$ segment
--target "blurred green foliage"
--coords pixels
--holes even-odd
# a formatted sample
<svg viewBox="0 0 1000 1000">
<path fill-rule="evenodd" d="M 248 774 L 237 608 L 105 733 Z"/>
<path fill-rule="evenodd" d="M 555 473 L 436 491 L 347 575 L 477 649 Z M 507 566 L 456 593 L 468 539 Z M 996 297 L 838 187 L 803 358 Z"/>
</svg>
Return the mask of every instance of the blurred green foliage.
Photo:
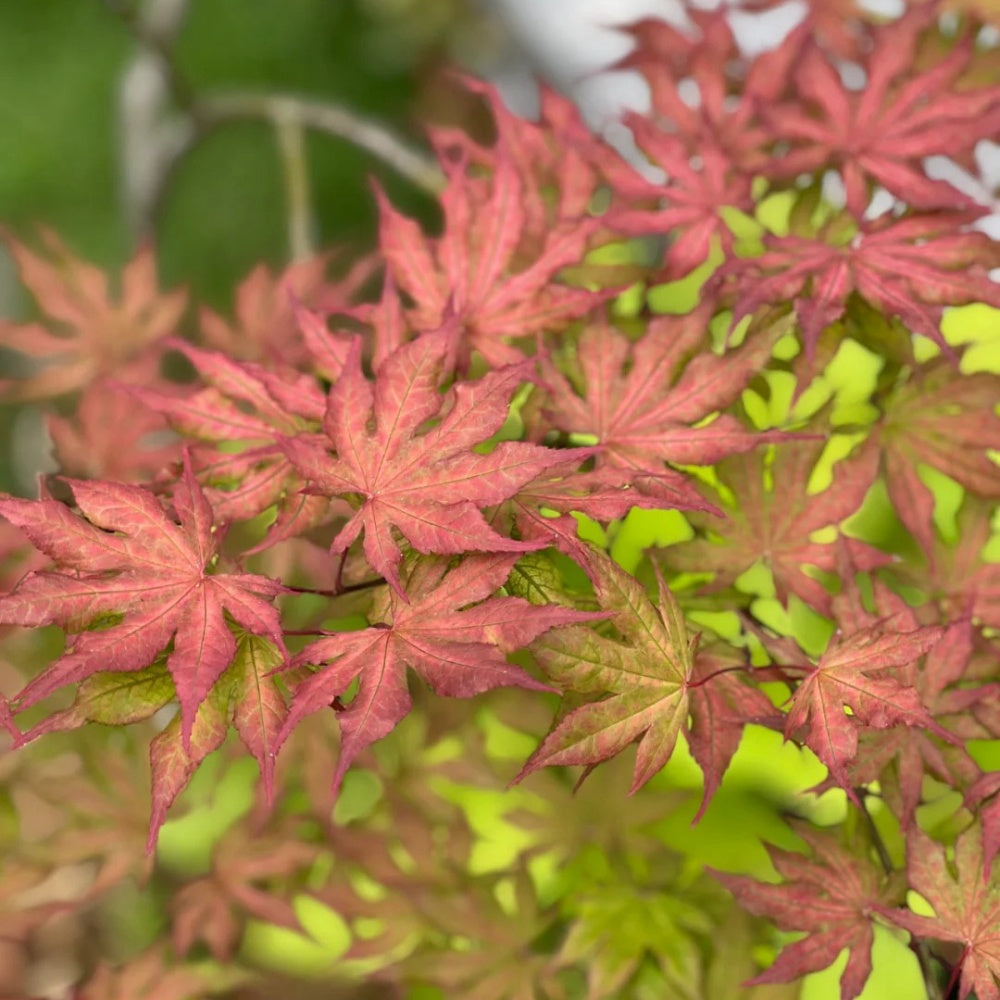
<svg viewBox="0 0 1000 1000">
<path fill-rule="evenodd" d="M 5 151 L 0 160 L 0 221 L 22 237 L 40 223 L 55 227 L 82 256 L 107 266 L 121 265 L 133 249 L 122 210 L 118 108 L 122 79 L 137 48 L 126 21 L 101 0 L 43 0 L 0 5 L 0 113 Z M 373 16 L 379 6 L 357 0 L 289 0 L 247 3 L 242 0 L 194 0 L 172 50 L 177 72 L 195 94 L 221 87 L 259 92 L 284 91 L 341 102 L 420 141 L 413 115 L 419 69 L 434 63 L 435 45 L 416 51 L 386 51 L 386 18 Z M 284 192 L 272 129 L 264 124 L 232 124 L 216 130 L 182 160 L 167 187 L 156 224 L 165 282 L 189 284 L 197 298 L 224 304 L 239 278 L 259 259 L 278 263 L 286 257 Z M 308 149 L 319 245 L 371 243 L 375 211 L 366 177 L 374 173 L 407 210 L 431 211 L 429 200 L 348 143 L 324 136 L 311 138 Z"/>
</svg>

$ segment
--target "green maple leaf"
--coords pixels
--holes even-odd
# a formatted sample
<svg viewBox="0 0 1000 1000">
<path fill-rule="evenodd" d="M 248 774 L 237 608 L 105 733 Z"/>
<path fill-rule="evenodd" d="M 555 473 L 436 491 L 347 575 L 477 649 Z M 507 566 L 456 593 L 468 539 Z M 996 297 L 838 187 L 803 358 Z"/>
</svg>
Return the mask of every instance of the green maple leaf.
<svg viewBox="0 0 1000 1000">
<path fill-rule="evenodd" d="M 680 609 L 662 579 L 658 579 L 658 606 L 651 602 L 641 584 L 610 560 L 592 557 L 591 571 L 600 608 L 614 613 L 613 623 L 622 638 L 608 638 L 589 628 L 574 626 L 560 630 L 560 634 L 538 640 L 531 648 L 549 677 L 575 692 L 599 698 L 576 708 L 560 719 L 522 769 L 516 781 L 547 765 L 583 765 L 590 767 L 617 755 L 635 739 L 639 742 L 631 793 L 647 782 L 670 758 L 681 728 L 688 716 L 688 683 L 693 667 L 693 655 Z"/>
</svg>

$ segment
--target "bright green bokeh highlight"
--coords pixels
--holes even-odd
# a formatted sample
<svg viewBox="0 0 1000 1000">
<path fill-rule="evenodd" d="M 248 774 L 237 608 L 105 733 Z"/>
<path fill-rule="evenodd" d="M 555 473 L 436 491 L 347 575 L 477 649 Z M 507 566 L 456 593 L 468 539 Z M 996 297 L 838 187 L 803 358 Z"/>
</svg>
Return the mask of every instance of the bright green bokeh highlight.
<svg viewBox="0 0 1000 1000">
<path fill-rule="evenodd" d="M 310 896 L 301 895 L 294 898 L 292 904 L 295 914 L 302 926 L 303 933 L 257 920 L 251 920 L 247 925 L 241 949 L 242 955 L 254 966 L 279 972 L 291 973 L 304 978 L 326 976 L 335 971 L 338 961 L 350 945 L 350 929 L 336 912 Z"/>
<path fill-rule="evenodd" d="M 220 776 L 221 752 L 210 755 L 195 773 L 189 785 L 171 810 L 171 818 L 165 822 L 159 833 L 157 855 L 159 862 L 169 869 L 188 877 L 211 870 L 211 856 L 216 844 L 233 824 L 250 810 L 259 774 L 256 762 L 248 757 L 234 761 Z"/>
</svg>

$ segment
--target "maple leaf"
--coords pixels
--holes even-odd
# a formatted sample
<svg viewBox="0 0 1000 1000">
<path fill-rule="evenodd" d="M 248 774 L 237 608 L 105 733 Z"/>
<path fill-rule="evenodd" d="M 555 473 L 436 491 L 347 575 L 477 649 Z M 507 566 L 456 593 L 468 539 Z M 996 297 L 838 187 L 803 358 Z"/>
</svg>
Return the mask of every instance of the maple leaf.
<svg viewBox="0 0 1000 1000">
<path fill-rule="evenodd" d="M 984 550 L 993 535 L 991 522 L 994 504 L 966 492 L 956 518 L 956 533 L 954 542 L 949 544 L 932 532 L 933 548 L 925 550 L 929 563 L 914 565 L 900 564 L 893 567 L 894 576 L 928 593 L 931 600 L 936 602 L 943 620 L 952 620 L 966 615 L 1000 629 L 1000 562 L 989 562 L 984 559 Z"/>
<path fill-rule="evenodd" d="M 162 296 L 158 291 L 153 250 L 144 247 L 123 270 L 118 301 L 112 300 L 105 272 L 77 258 L 53 232 L 43 229 L 42 236 L 49 258 L 35 253 L 8 236 L 7 244 L 18 266 L 21 279 L 35 297 L 46 318 L 46 324 L 0 324 L 0 344 L 44 363 L 41 372 L 25 379 L 0 381 L 0 388 L 20 400 L 35 400 L 77 391 L 104 375 L 148 377 L 155 372 L 155 345 L 174 330 L 186 307 L 186 293 L 180 290 Z"/>
<path fill-rule="evenodd" d="M 206 756 L 221 746 L 231 722 L 244 745 L 256 757 L 263 780 L 265 797 L 269 802 L 273 793 L 273 772 L 278 733 L 287 713 L 284 696 L 272 674 L 284 663 L 284 656 L 271 642 L 246 632 L 238 637 L 234 659 L 199 707 L 187 746 L 177 717 L 155 738 L 149 750 L 153 773 L 151 814 L 148 819 L 147 851 L 151 852 L 167 812 Z M 166 667 L 166 654 L 161 654 L 150 667 L 134 672 L 101 672 L 90 674 L 78 684 L 73 705 L 50 715 L 15 740 L 21 746 L 47 733 L 72 730 L 93 722 L 109 726 L 124 726 L 150 718 L 176 698 L 175 686 Z M 74 847 L 86 850 L 91 840 L 74 829 Z M 120 838 L 115 843 L 117 862 L 128 856 L 122 852 Z"/>
<path fill-rule="evenodd" d="M 973 649 L 972 628 L 967 618 L 949 623 L 922 662 L 916 660 L 900 668 L 898 680 L 913 691 L 934 721 L 952 737 L 954 743 L 942 743 L 939 731 L 931 731 L 918 726 L 897 725 L 887 729 L 864 729 L 859 735 L 859 751 L 847 768 L 851 785 L 857 788 L 879 780 L 883 798 L 892 804 L 906 829 L 911 826 L 922 799 L 925 775 L 931 773 L 955 789 L 970 786 L 980 771 L 960 741 L 992 737 L 992 733 L 977 720 L 973 705 L 994 700 L 996 692 L 985 686 L 957 686 L 966 678 Z M 856 602 L 861 623 L 877 626 L 883 617 L 894 613 L 905 628 L 920 627 L 915 613 L 877 579 L 874 583 L 875 613 L 870 613 Z M 813 789 L 818 794 L 835 783 L 832 777 Z"/>
<path fill-rule="evenodd" d="M 285 454 L 282 442 L 286 436 L 318 431 L 325 407 L 325 397 L 313 377 L 284 367 L 275 370 L 254 363 L 237 361 L 217 352 L 205 351 L 180 342 L 170 343 L 193 363 L 207 387 L 191 392 L 164 391 L 149 387 L 130 388 L 130 393 L 155 412 L 162 414 L 178 432 L 212 444 L 192 448 L 192 462 L 220 520 L 248 520 L 275 506 L 277 515 L 264 544 L 270 544 L 306 529 L 325 512 L 328 502 L 302 494 L 303 480 Z M 331 351 L 325 361 L 333 378 L 339 371 L 335 351 Z M 322 332 L 316 328 L 306 337 L 310 345 L 333 344 L 321 340 Z"/>
<path fill-rule="evenodd" d="M 21 979 L 22 964 L 17 959 L 24 959 L 23 966 L 28 965 L 26 961 L 34 932 L 53 918 L 72 911 L 74 903 L 67 901 L 48 900 L 44 902 L 25 903 L 51 876 L 51 869 L 47 871 L 40 865 L 10 856 L 12 852 L 6 851 L 0 870 L 0 956 L 4 958 L 3 972 L 0 976 L 0 989 L 8 988 L 11 977 L 17 985 Z M 4 1000 L 40 1000 L 26 995 L 3 993 Z"/>
<path fill-rule="evenodd" d="M 127 880 L 146 881 L 152 872 L 153 860 L 145 851 L 149 818 L 145 792 L 149 778 L 142 750 L 142 739 L 134 733 L 115 732 L 112 741 L 100 741 L 103 731 L 92 741 L 74 740 L 73 753 L 46 759 L 38 753 L 21 752 L 26 761 L 18 781 L 6 783 L 17 796 L 20 809 L 47 810 L 58 822 L 47 830 L 43 844 L 35 845 L 29 852 L 31 859 L 42 862 L 49 870 L 84 865 L 89 876 L 75 885 L 73 901 L 68 905 L 78 908 L 97 900 Z"/>
<path fill-rule="evenodd" d="M 652 489 L 657 476 L 673 489 L 684 490 L 683 480 L 663 463 L 710 465 L 727 456 L 785 436 L 779 432 L 753 431 L 725 412 L 706 424 L 704 419 L 731 404 L 770 357 L 773 344 L 784 328 L 781 320 L 740 347 L 719 356 L 707 352 L 690 358 L 703 345 L 711 309 L 704 305 L 688 315 L 656 317 L 648 325 L 645 336 L 634 342 L 604 321 L 591 324 L 581 334 L 572 357 L 562 359 L 572 375 L 563 374 L 548 356 L 541 357 L 541 368 L 545 394 L 542 410 L 547 425 L 569 433 L 593 436 L 601 447 L 599 463 L 650 475 L 644 485 Z M 696 492 L 688 488 L 685 506 L 704 507 Z M 573 382 L 583 384 L 579 394 Z"/>
<path fill-rule="evenodd" d="M 636 41 L 636 49 L 617 64 L 618 68 L 638 70 L 650 87 L 652 108 L 648 119 L 660 135 L 677 137 L 690 158 L 701 157 L 705 149 L 727 161 L 733 172 L 733 184 L 738 173 L 749 177 L 761 173 L 771 159 L 771 140 L 760 119 L 759 109 L 781 98 L 790 87 L 791 71 L 799 56 L 801 32 L 792 32 L 782 44 L 749 60 L 742 54 L 731 27 L 729 13 L 724 5 L 713 10 L 701 10 L 688 6 L 685 11 L 686 24 L 680 28 L 655 18 L 642 19 L 627 29 Z M 672 154 L 671 163 L 681 164 L 680 157 Z M 651 134 L 649 127 L 641 126 L 644 133 Z M 639 120 L 632 117 L 630 126 Z"/>
<path fill-rule="evenodd" d="M 897 725 L 929 729 L 947 741 L 955 738 L 934 721 L 915 689 L 907 683 L 907 670 L 940 640 L 945 630 L 935 626 L 918 626 L 910 609 L 897 599 L 892 612 L 874 620 L 865 611 L 855 591 L 852 572 L 841 568 L 845 589 L 834 601 L 833 610 L 841 625 L 817 664 L 810 669 L 793 694 L 784 732 L 789 739 L 803 729 L 805 742 L 828 768 L 833 779 L 853 796 L 847 765 L 858 753 L 859 727 L 882 729 Z"/>
<path fill-rule="evenodd" d="M 575 101 L 540 82 L 537 121 L 530 121 L 510 110 L 496 85 L 462 75 L 462 86 L 486 99 L 497 133 L 495 144 L 485 147 L 474 142 L 464 131 L 436 128 L 430 133 L 439 151 L 454 147 L 462 151 L 473 165 L 495 172 L 504 160 L 513 164 L 522 180 L 523 230 L 519 241 L 521 248 L 543 249 L 551 229 L 572 220 L 588 218 L 594 197 L 609 187 L 614 196 L 628 200 L 655 197 L 655 189 L 613 148 L 594 134 L 582 119 Z M 594 230 L 589 243 L 597 246 L 607 234 L 602 230 Z"/>
<path fill-rule="evenodd" d="M 614 614 L 613 622 L 622 639 L 608 638 L 589 628 L 573 627 L 562 630 L 555 636 L 535 642 L 531 649 L 549 677 L 571 691 L 601 699 L 577 707 L 558 721 L 515 778 L 515 782 L 548 765 L 584 765 L 589 767 L 618 754 L 635 739 L 639 741 L 631 791 L 635 792 L 663 767 L 671 755 L 688 713 L 688 685 L 693 665 L 693 656 L 681 611 L 662 579 L 658 577 L 658 606 L 651 602 L 641 584 L 609 559 L 594 557 L 590 568 L 600 608 Z"/>
<path fill-rule="evenodd" d="M 485 521 L 479 508 L 502 502 L 545 469 L 565 461 L 565 453 L 525 443 L 504 441 L 486 455 L 471 449 L 497 432 L 506 419 L 511 393 L 529 375 L 530 363 L 502 368 L 475 382 L 460 382 L 444 397 L 438 390 L 453 346 L 451 330 L 421 336 L 396 350 L 380 365 L 373 385 L 361 372 L 359 340 L 355 340 L 342 376 L 330 390 L 323 427 L 337 454 L 333 460 L 322 443 L 308 437 L 288 438 L 283 447 L 313 493 L 347 498 L 356 511 L 332 542 L 331 551 L 342 552 L 364 531 L 364 552 L 370 566 L 402 594 L 397 568 L 403 555 L 391 531 L 395 527 L 418 551 L 449 554 L 471 551 L 524 552 L 545 543 L 517 541 L 497 534 Z M 422 434 L 417 432 L 430 420 L 440 417 L 440 422 Z"/>
<path fill-rule="evenodd" d="M 373 256 L 361 257 L 339 281 L 327 281 L 325 276 L 330 263 L 331 254 L 323 254 L 292 262 L 279 274 L 273 274 L 264 263 L 256 265 L 236 289 L 234 309 L 235 322 L 229 321 L 207 307 L 201 308 L 199 315 L 201 334 L 207 345 L 233 359 L 268 363 L 284 367 L 307 367 L 310 361 L 310 348 L 304 337 L 298 310 L 305 305 L 321 311 L 349 310 L 353 299 L 370 278 L 378 263 Z"/>
<path fill-rule="evenodd" d="M 871 33 L 873 12 L 860 5 L 854 0 L 804 0 L 806 11 L 803 20 L 794 32 L 800 45 L 808 40 L 846 60 L 858 63 L 860 55 L 871 45 Z M 741 8 L 749 12 L 762 12 L 778 8 L 784 0 L 743 0 Z"/>
<path fill-rule="evenodd" d="M 578 471 L 582 459 L 601 452 L 596 448 L 564 449 L 567 459 L 564 465 L 551 468 L 525 485 L 512 497 L 498 508 L 492 523 L 500 516 L 503 526 L 516 525 L 519 537 L 528 540 L 543 540 L 586 565 L 588 546 L 578 538 L 578 524 L 572 513 L 580 514 L 604 524 L 625 517 L 631 509 L 701 509 L 714 512 L 717 508 L 702 500 L 686 480 L 636 475 L 607 465 L 584 473 Z M 656 485 L 646 488 L 651 481 Z"/>
<path fill-rule="evenodd" d="M 874 441 L 834 467 L 834 481 L 826 490 L 815 494 L 808 493 L 809 478 L 827 443 L 823 440 L 800 440 L 782 443 L 771 453 L 761 451 L 725 458 L 714 470 L 720 484 L 736 499 L 728 504 L 719 496 L 726 518 L 709 518 L 697 511 L 687 515 L 693 527 L 711 535 L 658 550 L 662 564 L 676 571 L 715 573 L 709 589 L 716 590 L 731 586 L 739 576 L 761 560 L 771 570 L 778 599 L 785 603 L 791 593 L 823 613 L 829 613 L 832 598 L 820 581 L 803 570 L 808 564 L 831 574 L 836 571 L 836 545 L 811 541 L 809 535 L 827 526 L 839 524 L 859 508 L 876 474 L 879 453 Z M 846 539 L 858 568 L 871 569 L 887 560 L 885 556 L 860 541 Z"/>
<path fill-rule="evenodd" d="M 128 395 L 115 385 L 97 381 L 87 386 L 81 394 L 72 418 L 48 414 L 47 427 L 53 443 L 53 451 L 63 474 L 80 478 L 112 480 L 122 482 L 149 481 L 170 462 L 180 460 L 180 446 L 160 416 L 146 409 L 137 409 Z"/>
<path fill-rule="evenodd" d="M 972 58 L 973 38 L 966 37 L 935 65 L 919 74 L 912 71 L 919 35 L 937 16 L 932 4 L 915 7 L 886 27 L 872 30 L 872 45 L 863 62 L 866 78 L 863 91 L 848 91 L 834 65 L 814 42 L 805 46 L 794 73 L 796 101 L 762 107 L 763 118 L 776 137 L 793 143 L 790 152 L 772 159 L 766 172 L 785 179 L 837 165 L 842 173 L 849 213 L 860 220 L 870 203 L 870 183 L 878 183 L 918 210 L 973 208 L 975 203 L 950 183 L 929 178 L 922 167 L 922 159 L 937 154 L 951 156 L 971 151 L 979 139 L 994 135 L 1000 122 L 1000 86 L 957 91 L 953 85 Z"/>
<path fill-rule="evenodd" d="M 887 876 L 865 850 L 852 850 L 843 845 L 835 832 L 816 829 L 803 821 L 789 820 L 789 825 L 809 846 L 812 857 L 767 845 L 769 855 L 783 882 L 776 885 L 709 869 L 736 897 L 741 905 L 754 914 L 770 918 L 783 931 L 807 931 L 807 936 L 786 946 L 767 970 L 747 982 L 746 986 L 790 981 L 829 966 L 846 947 L 850 957 L 840 979 L 840 1000 L 852 1000 L 860 994 L 872 970 L 871 950 L 874 937 L 873 911 L 899 903 L 906 889 L 900 873 Z"/>
<path fill-rule="evenodd" d="M 1000 418 L 995 411 L 1000 394 L 1000 377 L 987 372 L 966 375 L 956 372 L 952 366 L 941 360 L 917 368 L 888 400 L 878 434 L 883 450 L 883 464 L 889 496 L 899 517 L 929 555 L 936 549 L 933 525 L 934 495 L 918 474 L 919 463 L 926 464 L 951 477 L 971 493 L 994 500 L 1000 499 L 1000 467 L 986 452 L 1000 443 Z"/>
<path fill-rule="evenodd" d="M 923 896 L 936 913 L 930 917 L 899 909 L 884 909 L 884 915 L 916 936 L 960 943 L 964 948 L 959 961 L 961 975 L 957 997 L 962 1000 L 974 992 L 978 1000 L 998 1000 L 1000 996 L 1000 888 L 996 876 L 984 878 L 983 835 L 978 823 L 959 835 L 955 845 L 953 870 L 949 864 L 944 847 L 936 843 L 916 826 L 909 831 L 907 841 L 907 872 L 911 888 Z"/>
<path fill-rule="evenodd" d="M 175 895 L 171 904 L 173 918 L 172 939 L 175 955 L 184 956 L 201 940 L 219 962 L 231 962 L 240 940 L 247 915 L 281 927 L 301 931 L 301 925 L 289 900 L 278 894 L 278 886 L 289 890 L 294 876 L 300 875 L 316 862 L 321 850 L 318 846 L 300 840 L 301 832 L 284 825 L 276 829 L 258 830 L 239 825 L 231 828 L 213 850 L 211 874 L 184 885 Z"/>
<path fill-rule="evenodd" d="M 1000 850 L 1000 793 L 1000 771 L 985 774 L 968 789 L 965 797 L 968 804 L 978 804 L 978 812 L 982 826 L 983 856 L 984 872 L 988 874 L 992 868 L 996 857 Z"/>
<path fill-rule="evenodd" d="M 329 843 L 338 860 L 331 877 L 314 894 L 350 922 L 354 931 L 377 920 L 382 932 L 375 935 L 356 933 L 345 959 L 404 954 L 414 949 L 414 944 L 434 941 L 440 928 L 450 937 L 456 929 L 438 916 L 449 911 L 449 899 L 457 897 L 459 910 L 469 888 L 469 855 L 475 840 L 461 808 L 427 792 L 427 778 L 439 773 L 439 762 L 427 769 L 425 752 L 403 753 L 392 780 L 385 782 L 376 823 L 330 824 Z M 312 793 L 319 814 L 328 798 L 332 761 L 324 756 L 321 767 L 313 768 L 320 794 Z M 410 772 L 415 764 L 421 781 L 408 790 L 400 787 L 400 777 Z M 364 883 L 378 885 L 381 891 L 375 894 L 363 890 Z"/>
<path fill-rule="evenodd" d="M 31 571 L 43 568 L 49 564 L 47 557 L 33 548 L 25 534 L 8 521 L 0 521 L 0 590 L 6 591 L 12 588 L 20 578 Z"/>
<path fill-rule="evenodd" d="M 1000 246 L 983 233 L 964 230 L 976 218 L 978 213 L 941 213 L 896 217 L 885 215 L 857 227 L 847 216 L 838 216 L 817 236 L 765 237 L 763 253 L 750 259 L 729 259 L 716 274 L 718 281 L 732 275 L 735 282 L 734 324 L 764 305 L 793 301 L 806 354 L 811 359 L 822 330 L 844 315 L 851 292 L 856 292 L 889 315 L 898 316 L 909 329 L 934 341 L 948 357 L 955 354 L 939 329 L 944 306 L 981 302 L 1000 307 L 1000 285 L 989 279 L 989 270 L 1000 265 Z"/>
<path fill-rule="evenodd" d="M 423 892 L 418 895 L 422 916 L 446 941 L 459 935 L 469 943 L 465 949 L 419 947 L 401 963 L 401 969 L 421 982 L 432 976 L 437 987 L 452 996 L 472 996 L 486 1000 L 530 1000 L 542 996 L 562 999 L 566 997 L 551 955 L 536 948 L 534 943 L 558 924 L 558 914 L 554 907 L 541 904 L 528 871 L 519 864 L 512 873 L 504 872 L 504 882 L 513 888 L 513 911 L 497 903 L 498 878 L 490 875 L 464 875 L 460 888 L 456 886 L 446 893 Z"/>
<path fill-rule="evenodd" d="M 700 898 L 686 899 L 676 886 L 662 884 L 639 888 L 625 881 L 582 888 L 573 903 L 573 919 L 558 955 L 560 965 L 585 970 L 588 985 L 587 1000 L 630 995 L 629 985 L 647 960 L 655 967 L 662 986 L 652 995 L 692 998 L 700 995 L 701 954 L 709 924 L 705 910 L 718 900 Z M 656 868 L 661 870 L 664 862 L 658 857 Z"/>
<path fill-rule="evenodd" d="M 411 322 L 420 330 L 436 330 L 451 315 L 465 328 L 464 350 L 475 348 L 494 366 L 517 363 L 524 353 L 508 343 L 506 338 L 531 336 L 543 330 L 560 329 L 619 291 L 596 291 L 559 284 L 555 279 L 562 269 L 582 259 L 590 236 L 599 223 L 597 219 L 569 220 L 548 230 L 544 245 L 525 262 L 517 259 L 517 250 L 526 221 L 522 180 L 512 162 L 500 157 L 489 180 L 469 177 L 463 162 L 444 165 L 449 174 L 448 185 L 441 197 L 445 220 L 444 233 L 433 241 L 424 236 L 414 221 L 398 213 L 379 190 L 380 248 L 399 287 L 412 299 Z"/>
<path fill-rule="evenodd" d="M 411 708 L 405 673 L 409 666 L 439 694 L 448 697 L 468 697 L 499 686 L 514 686 L 537 690 L 549 690 L 518 667 L 507 662 L 505 654 L 526 645 L 550 628 L 605 617 L 600 613 L 579 612 L 556 605 L 537 607 L 518 597 L 490 597 L 507 578 L 517 555 L 472 555 L 449 572 L 447 559 L 421 559 L 406 580 L 406 601 L 390 587 L 373 607 L 374 624 L 363 630 L 330 635 L 306 647 L 293 661 L 293 666 L 333 661 L 297 686 L 280 739 L 284 738 L 304 716 L 329 707 L 335 698 L 345 695 L 355 677 L 360 678 L 359 690 L 347 707 L 336 714 L 341 729 L 341 748 L 333 783 L 337 788 L 356 754 L 391 731 Z"/>
<path fill-rule="evenodd" d="M 633 113 L 625 119 L 640 148 L 653 163 L 666 171 L 667 181 L 653 190 L 663 202 L 658 209 L 627 208 L 609 211 L 609 223 L 625 234 L 636 236 L 669 233 L 675 229 L 680 231 L 665 251 L 663 279 L 668 280 L 680 279 L 705 262 L 716 243 L 728 253 L 732 251 L 734 241 L 732 232 L 719 209 L 730 207 L 750 211 L 753 207 L 750 176 L 736 171 L 729 156 L 722 150 L 706 145 L 701 148 L 697 157 L 692 157 L 683 140 L 664 132 L 647 118 Z"/>
<path fill-rule="evenodd" d="M 781 716 L 764 693 L 745 679 L 750 670 L 744 654 L 718 641 L 698 649 L 688 687 L 690 722 L 687 738 L 691 753 L 705 776 L 702 800 L 692 822 L 697 822 L 701 818 L 718 788 L 748 724 L 781 725 Z"/>
<path fill-rule="evenodd" d="M 158 944 L 124 962 L 113 965 L 102 960 L 92 975 L 73 992 L 73 1000 L 134 1000 L 137 996 L 150 1000 L 187 1000 L 191 998 L 226 994 L 247 980 L 247 973 L 232 967 L 227 969 L 217 966 L 206 967 L 204 963 L 176 964 L 168 954 L 167 944 Z"/>
<path fill-rule="evenodd" d="M 152 742 L 149 755 L 152 773 L 152 803 L 147 851 L 153 850 L 158 832 L 169 809 L 207 755 L 221 747 L 232 722 L 244 746 L 256 757 L 262 778 L 265 801 L 273 799 L 273 774 L 281 728 L 287 716 L 285 698 L 274 676 L 285 662 L 285 653 L 271 642 L 246 632 L 238 640 L 234 660 L 198 707 L 189 737 L 185 736 L 181 719 L 175 718 Z"/>
<path fill-rule="evenodd" d="M 415 335 L 412 331 L 392 273 L 387 271 L 384 278 L 381 297 L 374 303 L 364 303 L 350 310 L 349 316 L 370 326 L 371 356 L 371 367 L 377 371 L 387 357 Z M 332 383 L 339 377 L 349 353 L 351 341 L 350 337 L 332 337 L 324 325 L 320 331 L 330 346 L 318 349 L 313 345 L 318 327 L 318 316 L 306 312 L 300 316 L 300 325 L 309 342 L 316 372 Z M 323 356 L 332 356 L 334 363 L 318 364 Z M 445 323 L 454 323 L 453 317 L 449 316 Z"/>
<path fill-rule="evenodd" d="M 78 683 L 98 672 L 129 672 L 147 669 L 171 642 L 166 661 L 180 704 L 184 745 L 189 742 L 197 708 L 237 654 L 237 643 L 226 620 L 226 614 L 248 632 L 268 638 L 278 650 L 285 650 L 278 614 L 270 602 L 286 588 L 272 580 L 250 573 L 210 573 L 217 560 L 223 535 L 213 526 L 211 510 L 186 461 L 183 476 L 174 489 L 173 506 L 181 523 L 175 523 L 149 491 L 125 484 L 68 480 L 82 517 L 55 501 L 0 497 L 0 514 L 21 529 L 38 549 L 53 558 L 56 569 L 29 573 L 10 594 L 0 597 L 0 623 L 33 626 L 57 624 L 76 634 L 65 653 L 11 700 L 17 712 L 29 707 L 66 684 Z M 110 626 L 86 631 L 89 624 L 110 621 Z"/>
</svg>

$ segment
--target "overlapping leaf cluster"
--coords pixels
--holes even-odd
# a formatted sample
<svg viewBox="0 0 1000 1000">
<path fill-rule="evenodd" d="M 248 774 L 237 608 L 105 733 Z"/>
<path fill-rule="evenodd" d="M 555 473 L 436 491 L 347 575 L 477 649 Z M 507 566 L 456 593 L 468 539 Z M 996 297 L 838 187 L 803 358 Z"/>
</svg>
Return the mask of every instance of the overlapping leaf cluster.
<svg viewBox="0 0 1000 1000">
<path fill-rule="evenodd" d="M 14 254 L 43 318 L 0 329 L 0 344 L 35 361 L 30 375 L 3 383 L 12 399 L 50 401 L 53 450 L 64 474 L 48 478 L 39 500 L 0 497 L 8 658 L 27 658 L 24 628 L 59 627 L 65 649 L 0 702 L 0 719 L 16 748 L 59 730 L 144 723 L 152 730 L 150 850 L 172 803 L 232 727 L 259 765 L 264 797 L 252 822 L 175 901 L 172 950 L 179 961 L 196 946 L 229 961 L 250 917 L 295 927 L 292 904 L 261 887 L 306 885 L 359 927 L 351 953 L 395 982 L 427 981 L 477 997 L 637 996 L 651 985 L 696 998 L 714 987 L 712 931 L 736 920 L 700 881 L 646 886 L 641 920 L 606 878 L 584 899 L 543 901 L 526 864 L 511 869 L 512 902 L 469 874 L 456 840 L 454 871 L 426 831 L 448 825 L 399 774 L 384 778 L 385 827 L 356 839 L 328 822 L 347 769 L 410 714 L 418 687 L 465 699 L 502 686 L 563 694 L 554 721 L 515 779 L 556 764 L 590 771 L 636 744 L 632 793 L 657 776 L 683 739 L 702 772 L 705 812 L 749 726 L 769 728 L 813 752 L 848 799 L 848 818 L 836 830 L 793 824 L 809 854 L 771 849 L 779 883 L 720 874 L 739 902 L 785 931 L 805 932 L 750 983 L 790 983 L 849 952 L 840 996 L 853 1000 L 868 981 L 875 928 L 909 936 L 933 996 L 950 978 L 960 997 L 1000 998 L 996 940 L 1000 786 L 972 742 L 1000 740 L 1000 574 L 989 527 L 1000 492 L 1000 377 L 964 339 L 948 336 L 948 307 L 1000 308 L 999 247 L 981 221 L 996 203 L 980 159 L 1000 130 L 996 29 L 930 0 L 884 22 L 847 4 L 818 3 L 775 49 L 751 57 L 736 43 L 731 12 L 689 8 L 685 23 L 639 22 L 627 63 L 649 82 L 651 110 L 626 119 L 645 162 L 639 170 L 585 129 L 568 100 L 546 91 L 537 123 L 517 119 L 479 83 L 496 121 L 496 141 L 485 147 L 454 131 L 431 132 L 445 175 L 440 233 L 430 236 L 379 193 L 381 270 L 366 261 L 346 281 L 326 281 L 323 261 L 299 263 L 275 279 L 258 269 L 240 292 L 234 326 L 206 310 L 188 331 L 182 292 L 160 293 L 146 252 L 127 267 L 116 299 L 103 276 L 47 236 L 48 259 L 15 243 Z M 617 544 L 636 509 L 679 512 L 686 530 L 624 569 Z M 127 975 L 101 967 L 84 996 L 116 996 L 171 962 L 151 951 Z M 143 865 L 140 850 L 109 874 L 111 845 L 99 838 L 77 850 L 106 862 L 85 901 Z M 957 793 L 963 804 L 929 837 L 921 810 Z M 178 966 L 162 997 L 231 986 L 197 982 Z M 288 794 L 297 780 L 313 805 L 307 833 Z M 49 912 L 29 903 L 10 918 L 28 928 Z M 317 729 L 340 734 L 335 758 L 316 748 Z M 11 885 L 32 886 L 36 869 L 11 862 Z M 293 777 L 281 761 L 288 742 L 307 774 Z M 331 848 L 340 866 L 324 883 L 316 867 Z M 622 927 L 642 928 L 637 952 L 622 948 Z M 352 866 L 378 884 L 383 895 L 360 892 Z M 867 358 L 866 385 L 851 379 L 851 358 Z M 456 934 L 475 941 L 459 961 L 448 946 Z M 908 887 L 934 912 L 906 908 Z M 374 866 L 373 836 L 387 854 Z"/>
</svg>

